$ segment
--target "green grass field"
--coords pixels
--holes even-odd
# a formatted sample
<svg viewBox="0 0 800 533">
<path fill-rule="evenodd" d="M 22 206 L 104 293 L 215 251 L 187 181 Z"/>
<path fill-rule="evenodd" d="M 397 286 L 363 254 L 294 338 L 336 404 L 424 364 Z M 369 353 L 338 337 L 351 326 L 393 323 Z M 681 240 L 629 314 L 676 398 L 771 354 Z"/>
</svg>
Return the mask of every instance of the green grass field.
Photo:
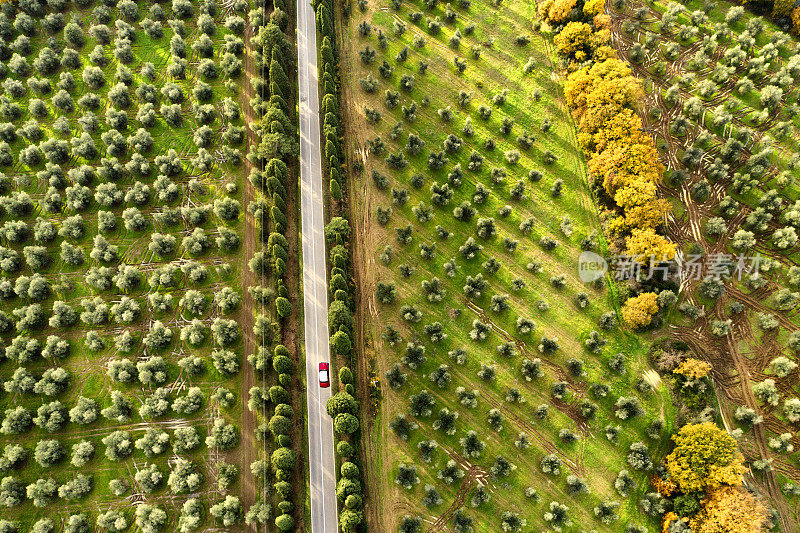
<svg viewBox="0 0 800 533">
<path fill-rule="evenodd" d="M 403 524 L 404 516 L 421 516 L 424 528 L 440 531 L 460 507 L 477 531 L 498 531 L 506 511 L 526 521 L 525 532 L 548 526 L 544 516 L 553 500 L 567 506 L 572 525 L 563 531 L 619 531 L 634 523 L 655 531 L 658 525 L 638 505 L 648 489 L 648 472 L 637 472 L 625 460 L 632 442 L 644 442 L 657 461 L 666 446 L 672 407 L 667 387 L 656 382 L 655 392 L 642 379 L 650 340 L 617 327 L 602 331 L 598 324 L 603 313 L 614 312 L 619 300 L 609 285 L 585 284 L 578 278 L 578 258 L 588 237 L 599 254 L 605 249 L 596 209 L 589 195 L 584 164 L 562 96 L 559 69 L 549 37 L 534 30 L 535 5 L 510 0 L 499 8 L 477 1 L 467 8 L 404 2 L 396 10 L 387 2 L 372 2 L 364 14 L 354 11 L 346 36 L 351 44 L 344 65 L 359 148 L 366 149 L 364 170 L 353 212 L 370 211 L 364 238 L 369 269 L 365 290 L 374 291 L 379 282 L 396 284 L 397 300 L 383 305 L 376 299 L 370 325 L 381 375 L 397 364 L 406 381 L 396 389 L 383 379 L 384 397 L 373 434 L 379 441 L 380 487 L 375 496 L 386 531 Z M 614 405 L 620 396 L 638 396 L 647 414 L 625 422 L 616 417 Z M 461 147 L 449 154 L 443 168 L 430 168 L 428 159 L 452 133 L 460 139 Z M 434 399 L 430 416 L 411 414 L 410 399 L 425 389 Z M 478 457 L 466 457 L 459 440 L 474 429 L 486 448 Z M 459 414 L 452 436 L 432 428 L 443 407 Z M 394 482 L 401 464 L 416 466 L 419 482 L 407 490 Z M 407 342 L 424 347 L 426 361 L 413 369 L 403 363 Z M 616 477 L 625 468 L 636 481 L 636 488 L 624 497 L 613 488 Z M 403 413 L 415 427 L 405 442 L 387 427 Z M 521 373 L 523 359 L 541 359 L 542 377 L 526 382 Z M 466 278 L 480 273 L 487 283 L 480 297 L 464 296 Z M 449 485 L 437 476 L 452 458 L 466 475 Z M 556 454 L 564 463 L 558 476 L 544 475 L 540 463 L 547 454 Z M 594 509 L 606 501 L 620 504 L 607 524 L 596 518 Z M 439 444 L 429 463 L 421 460 L 418 444 L 431 438 Z M 477 220 L 491 218 L 497 233 L 486 239 L 476 234 Z M 566 478 L 574 474 L 586 483 L 589 493 L 569 494 Z M 452 211 L 466 201 L 476 210 L 471 221 L 457 220 Z M 456 389 L 478 390 L 476 407 L 461 405 Z M 440 298 L 427 299 L 422 284 L 437 278 L 443 290 Z M 442 206 L 433 205 L 432 188 L 446 185 L 452 195 Z M 474 258 L 465 258 L 460 249 L 469 236 L 483 248 Z M 443 501 L 428 508 L 423 503 L 426 485 L 434 486 Z M 490 327 L 485 340 L 475 341 L 470 335 L 475 319 Z M 607 363 L 619 353 L 625 357 L 625 374 L 612 374 Z M 379 338 L 388 324 L 403 338 L 392 346 Z M 645 434 L 651 421 L 661 418 L 667 423 L 654 440 Z M 405 148 L 410 133 L 426 143 L 416 156 Z M 490 494 L 489 501 L 473 507 L 471 502 L 479 484 Z M 585 344 L 594 331 L 607 343 L 594 353 Z M 552 385 L 566 380 L 568 392 L 561 401 L 552 397 Z M 412 306 L 421 313 L 417 322 L 402 319 L 402 306 Z M 558 339 L 558 350 L 541 352 L 538 348 L 543 338 Z M 586 403 L 598 406 L 592 420 L 582 418 L 578 408 Z M 501 455 L 517 467 L 508 475 L 495 467 Z M 521 334 L 516 325 L 522 316 L 534 322 L 534 331 Z M 468 170 L 472 150 L 484 157 L 480 170 Z M 617 445 L 605 438 L 606 426 L 621 428 Z M 487 420 L 491 411 L 502 417 L 502 431 L 492 429 Z M 429 376 L 446 370 L 450 381 L 440 388 Z M 527 433 L 532 445 L 521 451 L 514 443 L 520 433 Z M 392 168 L 386 158 L 403 153 L 406 167 Z M 392 108 L 386 106 L 386 91 L 397 91 L 400 102 Z M 396 230 L 411 226 L 411 242 L 401 243 Z M 360 53 L 367 47 L 377 52 L 371 64 L 365 64 Z M 477 375 L 485 365 L 494 369 L 494 377 L 487 381 Z M 580 437 L 568 444 L 558 434 L 564 428 Z M 441 20 L 441 32 L 432 36 L 426 21 Z M 526 402 L 507 401 L 509 389 L 517 389 Z M 541 421 L 534 415 L 539 405 L 549 405 L 548 416 Z M 363 108 L 380 111 L 380 122 L 369 121 Z M 372 94 L 363 89 L 368 75 L 378 83 Z M 465 360 L 456 362 L 448 353 L 463 347 Z M 404 76 L 413 76 L 413 90 L 400 88 Z M 456 71 L 454 56 L 467 61 L 464 73 Z M 536 139 L 528 149 L 517 138 L 526 134 Z M 474 199 L 478 185 L 488 192 L 484 202 Z M 504 119 L 514 121 L 510 134 L 500 132 Z M 378 210 L 391 208 L 389 219 L 380 224 Z M 375 154 L 376 136 L 385 144 L 385 152 Z M 440 323 L 446 339 L 431 340 Z M 382 64 L 394 69 L 387 79 L 378 70 Z M 416 103 L 416 119 L 410 120 L 405 111 Z M 452 120 L 443 120 L 439 109 L 451 109 Z M 605 397 L 597 395 L 599 383 L 610 387 Z M 470 95 L 466 106 L 459 103 L 460 90 Z M 487 121 L 479 115 L 482 106 L 492 110 Z M 422 13 L 419 23 L 409 21 L 414 11 Z M 464 133 L 465 122 L 470 121 L 475 134 Z M 451 277 L 445 269 L 450 260 L 456 265 Z M 456 13 L 455 21 L 448 24 L 446 10 Z M 492 101 L 506 90 L 505 103 Z M 457 33 L 462 37 L 457 47 L 450 38 Z M 512 531 L 515 518 L 505 514 Z M 547 251 L 549 239 L 558 246 Z M 518 34 L 530 38 L 515 43 Z M 407 58 L 397 57 L 407 47 Z M 363 21 L 371 25 L 366 36 Z"/>
</svg>

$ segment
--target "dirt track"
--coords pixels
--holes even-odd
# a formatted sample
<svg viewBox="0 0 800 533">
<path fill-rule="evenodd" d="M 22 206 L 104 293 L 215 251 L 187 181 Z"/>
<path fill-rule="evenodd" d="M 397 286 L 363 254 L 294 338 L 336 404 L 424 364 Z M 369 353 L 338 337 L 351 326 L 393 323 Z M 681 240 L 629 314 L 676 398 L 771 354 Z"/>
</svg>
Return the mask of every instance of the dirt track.
<svg viewBox="0 0 800 533">
<path fill-rule="evenodd" d="M 261 445 L 255 440 L 256 419 L 254 413 L 250 412 L 246 405 L 250 390 L 256 383 L 255 371 L 252 365 L 244 364 L 240 397 L 242 405 L 242 453 L 240 470 L 242 478 L 242 497 L 244 508 L 248 509 L 257 499 L 256 480 L 250 470 L 250 464 L 257 459 L 257 450 Z M 254 217 L 247 212 L 245 216 L 244 259 L 242 267 L 243 286 L 245 293 L 239 319 L 243 335 L 243 348 L 244 356 L 254 353 L 256 345 L 253 330 L 255 309 L 253 299 L 246 292 L 248 287 L 258 284 L 255 275 L 247 266 L 247 262 L 255 254 L 257 242 L 257 232 Z M 240 104 L 245 113 L 247 128 L 248 145 L 253 146 L 258 144 L 258 138 L 252 128 L 256 118 L 248 100 L 252 95 L 252 86 L 245 82 L 240 95 Z M 250 46 L 250 38 L 253 31 L 248 19 L 245 31 L 246 54 L 245 59 L 245 80 L 257 75 Z M 254 186 L 246 179 L 243 194 L 245 208 L 255 199 Z M 247 176 L 254 167 L 249 159 L 245 158 Z"/>
<path fill-rule="evenodd" d="M 375 340 L 380 333 L 374 321 L 378 313 L 373 300 L 377 280 L 373 252 L 378 245 L 378 238 L 372 227 L 370 217 L 374 210 L 372 203 L 373 196 L 367 192 L 368 181 L 354 178 L 349 180 L 345 201 L 352 230 L 352 248 L 351 253 L 356 291 L 355 300 L 355 351 L 358 355 L 355 369 L 360 383 L 370 384 L 370 362 L 374 359 Z M 341 119 L 344 142 L 343 151 L 348 169 L 348 176 L 356 176 L 351 167 L 356 160 L 364 161 L 365 149 L 364 140 L 368 138 L 368 130 L 356 104 L 358 98 L 353 89 L 355 76 L 350 67 L 355 63 L 356 46 L 348 37 L 348 24 L 338 24 L 340 49 L 341 103 Z M 387 448 L 375 446 L 379 442 L 385 442 L 385 436 L 376 437 L 374 433 L 388 431 L 379 414 L 377 419 L 368 414 L 361 418 L 362 430 L 362 460 L 365 489 L 364 505 L 365 521 L 375 531 L 390 531 L 397 528 L 397 524 L 386 524 L 387 514 L 381 508 L 381 494 L 386 478 L 380 467 L 388 452 Z M 369 406 L 371 400 L 365 394 L 365 386 L 357 389 L 361 406 Z M 341 5 L 336 3 L 337 20 L 346 20 L 341 10 Z M 381 410 L 391 409 L 387 405 L 388 396 L 382 396 L 381 401 Z M 375 361 L 378 377 L 382 377 L 385 370 Z"/>
</svg>

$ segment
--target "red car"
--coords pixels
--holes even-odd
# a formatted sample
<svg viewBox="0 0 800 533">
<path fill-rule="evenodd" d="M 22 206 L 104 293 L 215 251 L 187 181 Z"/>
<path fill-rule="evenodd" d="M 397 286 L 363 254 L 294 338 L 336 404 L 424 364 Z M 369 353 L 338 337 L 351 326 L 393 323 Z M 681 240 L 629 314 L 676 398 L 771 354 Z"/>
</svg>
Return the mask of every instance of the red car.
<svg viewBox="0 0 800 533">
<path fill-rule="evenodd" d="M 329 363 L 325 362 L 319 362 L 319 381 L 320 387 L 325 388 L 330 387 L 329 370 Z"/>
</svg>

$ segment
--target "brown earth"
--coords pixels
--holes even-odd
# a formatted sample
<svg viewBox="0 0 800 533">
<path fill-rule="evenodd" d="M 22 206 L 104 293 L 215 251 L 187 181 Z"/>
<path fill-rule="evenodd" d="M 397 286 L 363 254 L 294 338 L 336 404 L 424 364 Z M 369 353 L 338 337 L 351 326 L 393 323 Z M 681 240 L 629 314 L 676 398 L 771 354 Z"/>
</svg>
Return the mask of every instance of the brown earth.
<svg viewBox="0 0 800 533">
<path fill-rule="evenodd" d="M 246 510 L 255 503 L 257 497 L 256 480 L 250 469 L 250 464 L 258 458 L 257 449 L 264 446 L 256 441 L 255 434 L 257 423 L 255 415 L 246 407 L 250 389 L 256 384 L 255 370 L 252 365 L 244 364 L 240 395 L 242 406 L 242 440 L 240 472 L 242 477 L 242 502 Z M 255 275 L 248 267 L 247 262 L 256 253 L 257 233 L 254 217 L 246 212 L 245 216 L 244 261 L 242 265 L 243 303 L 238 319 L 243 335 L 243 347 L 245 356 L 254 353 L 256 346 L 253 330 L 255 309 L 253 299 L 246 293 L 247 287 L 259 285 Z M 257 146 L 259 141 L 251 126 L 255 123 L 255 115 L 249 103 L 253 91 L 250 83 L 244 83 L 240 97 L 240 104 L 245 114 L 248 146 Z M 245 73 L 244 80 L 257 76 L 250 46 L 250 40 L 253 30 L 248 19 L 245 29 L 245 40 L 246 50 L 244 66 Z M 243 201 L 245 209 L 255 197 L 254 186 L 246 179 L 243 194 Z M 245 157 L 245 167 L 247 176 L 253 169 L 253 164 Z"/>
</svg>

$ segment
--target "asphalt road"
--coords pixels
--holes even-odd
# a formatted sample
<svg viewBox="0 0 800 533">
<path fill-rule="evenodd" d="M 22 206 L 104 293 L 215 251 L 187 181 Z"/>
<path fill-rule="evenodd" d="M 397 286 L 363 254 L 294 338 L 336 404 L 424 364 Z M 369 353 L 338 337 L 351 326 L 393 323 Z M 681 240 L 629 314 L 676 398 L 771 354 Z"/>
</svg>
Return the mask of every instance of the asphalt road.
<svg viewBox="0 0 800 533">
<path fill-rule="evenodd" d="M 298 71 L 300 103 L 299 110 L 300 127 L 301 199 L 304 318 L 304 331 L 306 358 L 307 398 L 311 511 L 311 532 L 316 533 L 337 533 L 338 527 L 333 425 L 325 409 L 326 400 L 330 397 L 330 388 L 320 388 L 318 374 L 319 362 L 330 361 L 330 356 L 327 313 L 328 301 L 323 199 L 324 183 L 321 160 L 316 31 L 316 24 L 314 10 L 309 0 L 297 0 Z"/>
</svg>

